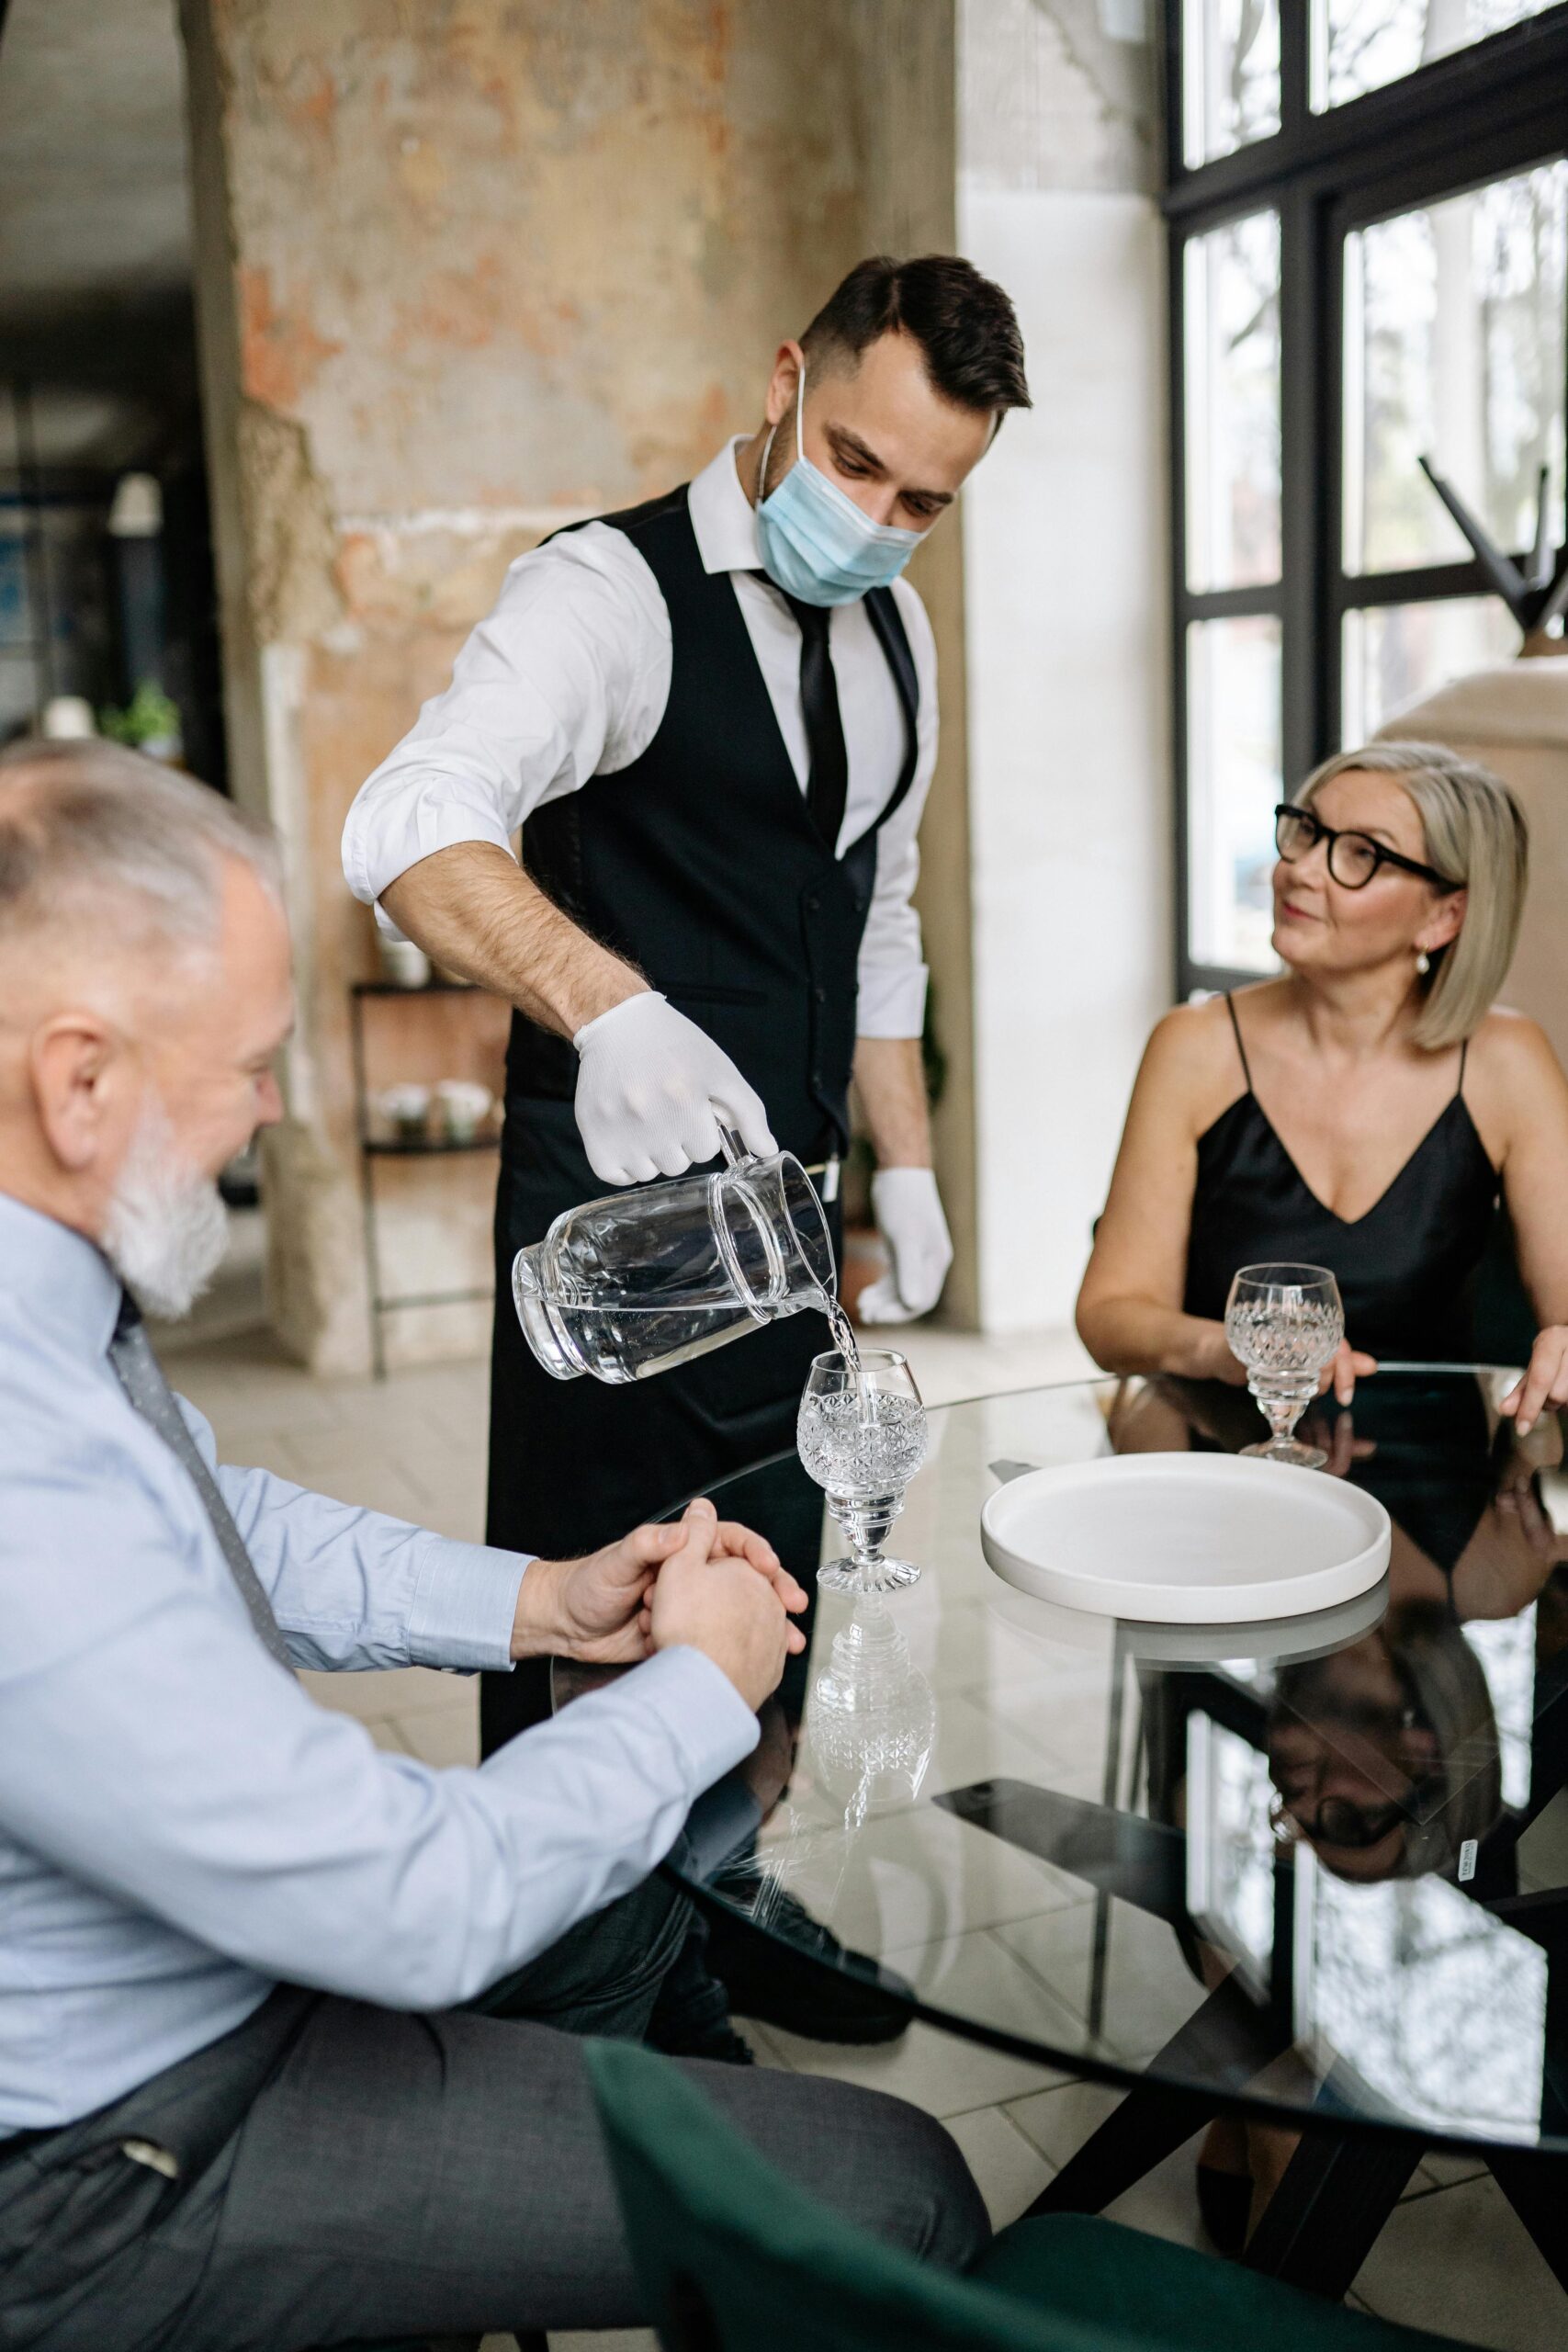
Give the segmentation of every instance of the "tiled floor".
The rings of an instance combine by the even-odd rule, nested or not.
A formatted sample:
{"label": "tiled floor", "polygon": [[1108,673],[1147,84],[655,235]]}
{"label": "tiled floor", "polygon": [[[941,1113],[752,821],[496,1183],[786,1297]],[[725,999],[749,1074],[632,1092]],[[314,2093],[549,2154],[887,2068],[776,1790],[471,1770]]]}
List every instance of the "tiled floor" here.
{"label": "tiled floor", "polygon": [[[175,1382],[209,1415],[226,1457],[266,1465],[345,1498],[394,1511],[463,1538],[480,1535],[486,1428],[486,1369],[470,1363],[397,1374],[384,1384],[312,1382],[257,1335],[230,1334],[165,1352]],[[1357,2280],[1354,2300],[1383,2317],[1458,2335],[1499,2352],[1556,2352],[1568,2339],[1568,2302],[1490,2178],[1454,2160],[1434,2159],[1422,2172]],[[898,2092],[948,2121],[998,2224],[1015,2217],[1099,2121],[1115,2095],[953,2040],[919,2024],[892,2048],[848,2052],[758,2026],[746,2029],[762,2063],[845,2077]],[[474,1761],[478,1752],[473,1684],[417,1669],[379,1675],[306,1678],[322,1701],[359,1714],[378,1742],[443,1766]],[[991,1341],[921,1328],[906,1339],[923,1392],[931,1403],[1077,1376],[1086,1360],[1070,1333]],[[1113,2210],[1117,2218],[1182,2243],[1198,2243],[1190,2147],[1173,2155]],[[957,1964],[997,1972],[1017,1966],[1016,1936],[1004,1926],[980,1934]],[[557,2335],[557,2352],[653,2352],[651,2335]],[[507,2338],[493,2337],[484,2352],[505,2352]],[[1170,2021],[1150,2017],[1156,2041]],[[1070,1915],[1052,1932],[1075,1933]]]}

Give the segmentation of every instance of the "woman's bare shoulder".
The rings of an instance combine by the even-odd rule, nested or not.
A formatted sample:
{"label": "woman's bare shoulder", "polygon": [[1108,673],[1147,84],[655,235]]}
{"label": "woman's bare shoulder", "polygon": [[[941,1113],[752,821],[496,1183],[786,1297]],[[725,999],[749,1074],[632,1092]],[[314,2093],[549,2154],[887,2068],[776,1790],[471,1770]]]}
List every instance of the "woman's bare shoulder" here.
{"label": "woman's bare shoulder", "polygon": [[1547,1070],[1562,1075],[1562,1065],[1543,1027],[1532,1017],[1506,1005],[1493,1005],[1477,1026],[1468,1043],[1467,1068],[1494,1078],[1504,1085],[1538,1079]]}
{"label": "woman's bare shoulder", "polygon": [[1163,1015],[1152,1029],[1145,1052],[1145,1061],[1172,1071],[1194,1070],[1214,1057],[1230,1026],[1223,997],[1179,1003]]}
{"label": "woman's bare shoulder", "polygon": [[1223,995],[1176,1006],[1156,1023],[1145,1050],[1140,1083],[1166,1099],[1179,1096],[1191,1110],[1197,1132],[1243,1091],[1245,1084],[1230,1013]]}

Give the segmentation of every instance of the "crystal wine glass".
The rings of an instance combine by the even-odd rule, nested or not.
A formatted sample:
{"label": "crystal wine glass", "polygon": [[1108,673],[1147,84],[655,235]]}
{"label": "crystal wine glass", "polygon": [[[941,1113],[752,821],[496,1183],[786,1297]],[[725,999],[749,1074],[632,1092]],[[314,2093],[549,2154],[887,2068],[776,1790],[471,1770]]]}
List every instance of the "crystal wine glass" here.
{"label": "crystal wine glass", "polygon": [[1322,1450],[1296,1442],[1292,1433],[1303,1409],[1317,1396],[1322,1371],[1333,1361],[1344,1337],[1344,1311],[1335,1275],[1326,1269],[1307,1264],[1278,1263],[1246,1266],[1234,1276],[1224,1321],[1226,1340],[1234,1355],[1248,1369],[1248,1387],[1270,1426],[1270,1439],[1242,1450],[1247,1454],[1305,1468],[1320,1468],[1327,1458]]}
{"label": "crystal wine glass", "polygon": [[801,1400],[797,1426],[797,1452],[807,1473],[826,1491],[829,1511],[847,1535],[851,1554],[818,1569],[818,1587],[856,1596],[913,1585],[921,1572],[916,1565],[886,1555],[881,1547],[903,1504],[906,1487],[925,1458],[928,1440],[927,1416],[907,1359],[897,1351],[864,1350],[856,1363],[836,1350],[816,1357]]}

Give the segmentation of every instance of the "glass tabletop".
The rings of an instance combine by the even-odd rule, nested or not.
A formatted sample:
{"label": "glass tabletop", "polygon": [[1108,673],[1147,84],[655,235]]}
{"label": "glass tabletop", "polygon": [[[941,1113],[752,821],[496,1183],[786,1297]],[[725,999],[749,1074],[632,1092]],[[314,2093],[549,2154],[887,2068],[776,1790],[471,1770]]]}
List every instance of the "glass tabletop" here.
{"label": "glass tabletop", "polygon": [[[1373,1591],[1331,1612],[1251,1627],[1190,1628],[1129,1623],[1054,1606],[1004,1584],[983,1559],[978,1521],[987,1496],[1024,1470],[1134,1452],[1235,1452],[1260,1432],[1245,1392],[1166,1381],[1101,1381],[984,1398],[931,1411],[929,1462],[910,1487],[897,1548],[924,1570],[913,1589],[867,1600],[817,1595],[807,1651],[763,1713],[760,1748],[696,1807],[671,1865],[702,1901],[744,1917],[784,1952],[875,1984],[928,2019],[996,2047],[1080,2073],[1198,2091],[1285,2120],[1312,2115],[1416,2132],[1432,2143],[1568,2150],[1568,1497],[1561,1425],[1550,1414],[1521,1446],[1495,1407],[1513,1378],[1483,1368],[1383,1367],[1346,1412],[1320,1406],[1313,1419],[1335,1475],[1378,1496],[1393,1521],[1390,1573]],[[711,1488],[720,1510],[765,1532],[807,1588],[825,1544],[821,1494],[789,1454]]]}

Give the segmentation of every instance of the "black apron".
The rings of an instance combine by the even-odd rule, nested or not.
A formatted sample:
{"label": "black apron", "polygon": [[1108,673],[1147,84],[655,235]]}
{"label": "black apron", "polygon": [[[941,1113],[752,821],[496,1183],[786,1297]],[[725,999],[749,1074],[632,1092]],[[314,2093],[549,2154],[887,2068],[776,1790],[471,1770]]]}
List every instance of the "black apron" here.
{"label": "black apron", "polygon": [[[848,1091],[856,1033],[857,959],[875,876],[876,833],[910,789],[916,763],[917,682],[907,639],[890,592],[874,590],[865,602],[906,714],[906,752],[895,789],[874,824],[839,859],[815,826],[784,742],[728,572],[705,572],[682,489],[606,521],[625,532],[651,569],[669,610],[673,650],[670,699],[653,740],[637,761],[538,810],[523,829],[523,865],[532,878],[589,933],[624,956],[728,1054],[764,1102],[778,1142],[809,1167],[848,1146]],[[552,1557],[585,1554],[726,1475],[792,1443],[797,1401],[812,1357],[829,1343],[821,1317],[801,1313],[648,1383],[626,1387],[553,1380],[533,1359],[512,1305],[511,1265],[517,1250],[542,1238],[558,1214],[610,1190],[590,1167],[572,1115],[578,1061],[571,1045],[517,1014],[513,1024],[495,1231],[497,1283],[491,1397],[488,1541]],[[548,1713],[547,1671],[537,1663],[482,1678],[481,1724],[485,1753]],[[837,1207],[829,1210],[836,1253],[841,1241]]]}

